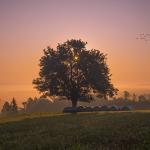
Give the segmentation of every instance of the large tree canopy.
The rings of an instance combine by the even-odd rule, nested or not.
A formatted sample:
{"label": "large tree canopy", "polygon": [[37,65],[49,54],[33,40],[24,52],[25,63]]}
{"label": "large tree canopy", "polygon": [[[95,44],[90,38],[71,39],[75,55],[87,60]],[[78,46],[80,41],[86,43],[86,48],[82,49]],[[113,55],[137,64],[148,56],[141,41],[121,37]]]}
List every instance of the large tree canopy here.
{"label": "large tree canopy", "polygon": [[55,50],[49,47],[46,49],[44,49],[44,56],[41,57],[39,66],[40,66],[39,78],[33,79],[33,83],[36,89],[41,92],[45,96],[65,96],[67,99],[72,101],[72,106],[76,107],[78,101],[88,101],[92,100],[93,93],[97,93],[100,95],[105,97],[109,96],[112,97],[117,93],[117,89],[113,85],[111,82],[110,77],[109,69],[106,63],[106,55],[101,52],[101,51],[93,49],[88,51],[85,47],[87,43],[81,40],[77,40],[73,39],[67,41],[62,44],[58,44],[57,48]]}

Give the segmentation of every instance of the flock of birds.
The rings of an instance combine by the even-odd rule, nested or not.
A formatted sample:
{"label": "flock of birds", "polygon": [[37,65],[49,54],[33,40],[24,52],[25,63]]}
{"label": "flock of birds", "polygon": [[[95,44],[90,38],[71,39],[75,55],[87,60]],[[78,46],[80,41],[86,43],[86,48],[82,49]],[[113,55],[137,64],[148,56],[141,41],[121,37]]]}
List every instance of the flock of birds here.
{"label": "flock of birds", "polygon": [[150,40],[150,34],[146,33],[147,34],[141,33],[143,34],[137,34],[136,40],[137,39],[138,40],[142,40],[146,42],[149,42]]}

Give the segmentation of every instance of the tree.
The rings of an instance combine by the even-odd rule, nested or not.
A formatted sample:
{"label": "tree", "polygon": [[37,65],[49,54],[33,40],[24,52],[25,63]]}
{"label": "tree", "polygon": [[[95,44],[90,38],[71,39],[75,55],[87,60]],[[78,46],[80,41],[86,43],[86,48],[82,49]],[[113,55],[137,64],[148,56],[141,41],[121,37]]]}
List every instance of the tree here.
{"label": "tree", "polygon": [[105,97],[109,96],[112,97],[117,93],[117,89],[112,85],[110,77],[109,69],[106,63],[106,55],[99,51],[94,49],[88,51],[85,47],[87,43],[81,40],[77,40],[73,39],[67,41],[62,44],[58,44],[56,50],[49,47],[43,50],[45,55],[41,57],[39,66],[40,68],[39,77],[33,80],[33,84],[34,84],[36,89],[42,93],[45,97],[50,96],[48,97],[55,96],[65,96],[69,100],[71,100],[73,107],[76,107],[78,101],[91,101],[94,93],[99,93]]}
{"label": "tree", "polygon": [[10,104],[6,101],[4,104],[1,112],[5,114],[10,113],[11,112],[11,108]]}
{"label": "tree", "polygon": [[143,95],[139,95],[138,100],[139,98],[139,102],[146,102],[146,97]]}
{"label": "tree", "polygon": [[11,112],[16,113],[18,112],[18,108],[15,98],[13,98],[10,105],[11,107]]}
{"label": "tree", "polygon": [[130,94],[128,91],[124,91],[124,98],[125,100],[129,100]]}
{"label": "tree", "polygon": [[137,97],[135,93],[133,93],[132,98],[133,101],[136,101],[137,99]]}
{"label": "tree", "polygon": [[27,102],[22,102],[23,108],[25,112],[26,110],[27,107],[25,106],[27,106]]}

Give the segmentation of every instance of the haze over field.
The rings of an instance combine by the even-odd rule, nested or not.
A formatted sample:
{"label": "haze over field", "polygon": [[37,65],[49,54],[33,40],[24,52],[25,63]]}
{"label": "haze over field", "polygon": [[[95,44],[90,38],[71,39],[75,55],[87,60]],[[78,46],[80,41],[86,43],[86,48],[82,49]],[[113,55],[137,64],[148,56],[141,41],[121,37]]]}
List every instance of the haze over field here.
{"label": "haze over field", "polygon": [[43,49],[49,45],[54,48],[56,47],[57,43],[65,41],[72,38],[81,39],[88,42],[88,49],[92,48],[99,49],[108,54],[108,62],[112,76],[112,81],[117,88],[121,90],[128,90],[139,93],[150,92],[150,40],[148,36],[146,41],[138,36],[144,34],[150,34],[150,18],[149,20],[150,12],[150,1],[148,0],[94,0],[78,0],[74,1],[68,0],[22,0],[24,1],[16,0],[7,0],[3,1],[1,0],[0,3],[0,68],[0,99],[4,100],[9,99],[15,96],[17,100],[23,100],[28,97],[33,96],[38,96],[38,93],[33,89],[32,80],[37,76],[39,69],[38,65],[40,57],[43,55]]}

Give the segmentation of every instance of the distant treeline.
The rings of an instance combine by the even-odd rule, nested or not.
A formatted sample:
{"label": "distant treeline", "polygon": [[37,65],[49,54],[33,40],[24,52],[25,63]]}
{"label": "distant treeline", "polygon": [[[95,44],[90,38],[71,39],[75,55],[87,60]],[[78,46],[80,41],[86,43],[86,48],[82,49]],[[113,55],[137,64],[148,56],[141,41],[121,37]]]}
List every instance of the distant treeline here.
{"label": "distant treeline", "polygon": [[150,102],[150,92],[149,94],[145,94],[137,95],[134,93],[132,93],[132,94],[127,91],[124,91],[123,93],[123,97],[115,98],[114,99],[114,100],[119,99],[125,100],[126,102],[126,100],[130,101],[143,102]]}
{"label": "distant treeline", "polygon": [[[22,108],[18,107],[18,106],[16,101],[14,97],[11,102],[6,101],[3,106],[1,112],[4,114],[25,113],[24,112],[28,113],[37,112],[60,112],[64,109],[63,108],[68,106],[72,104],[67,100],[62,99],[56,100],[53,102],[45,98],[38,98],[34,97],[36,98],[29,98],[24,102],[22,104]],[[96,100],[90,103],[84,102],[79,102],[79,105],[84,106],[100,106],[104,105],[119,106],[130,106],[134,109],[150,109],[150,94],[144,94],[140,95],[132,94],[127,91],[124,91],[122,97],[115,97],[112,99],[108,99],[96,98]]]}
{"label": "distant treeline", "polygon": [[114,97],[114,98],[110,100],[106,100],[102,99],[100,102],[100,104],[109,105],[114,105],[121,106],[125,105],[132,106],[133,109],[150,109],[150,94],[145,94],[137,95],[134,93],[132,93],[132,94],[127,91],[125,91],[124,90],[123,95],[122,97]]}

